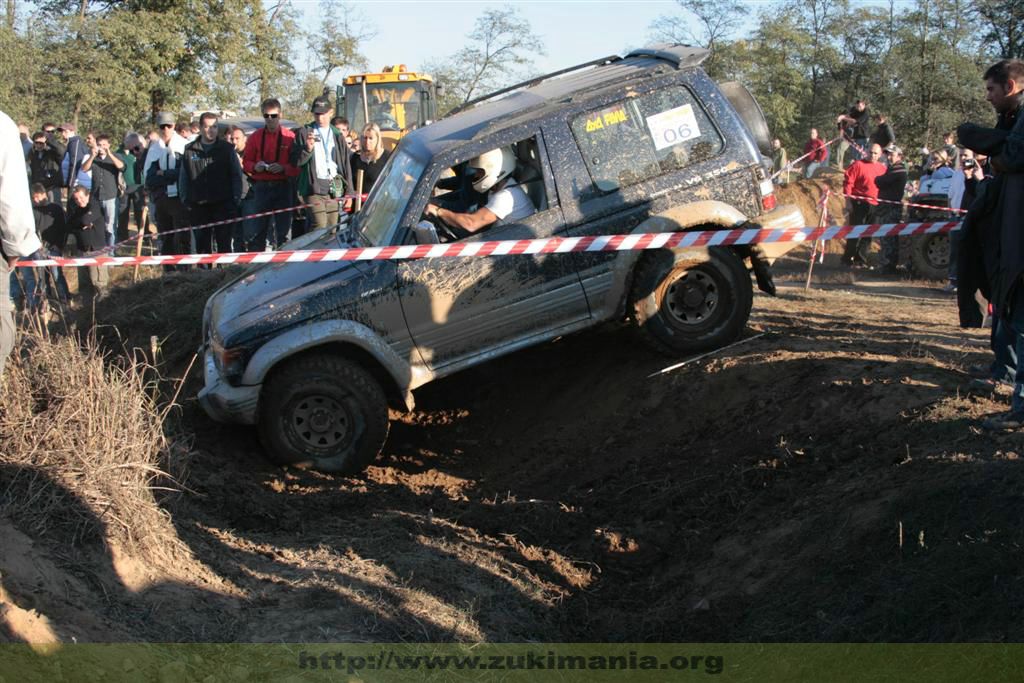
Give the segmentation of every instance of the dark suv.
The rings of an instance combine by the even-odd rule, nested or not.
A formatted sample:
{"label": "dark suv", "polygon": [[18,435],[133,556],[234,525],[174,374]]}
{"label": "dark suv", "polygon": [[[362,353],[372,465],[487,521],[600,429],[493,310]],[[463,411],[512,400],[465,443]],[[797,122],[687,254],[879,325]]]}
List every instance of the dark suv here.
{"label": "dark suv", "polygon": [[[656,347],[674,355],[718,347],[739,337],[749,317],[753,297],[750,269],[763,290],[773,291],[768,264],[792,244],[749,247],[696,247],[660,250],[259,265],[211,296],[204,317],[205,386],[198,398],[214,420],[257,425],[268,455],[277,462],[345,473],[358,472],[376,457],[388,432],[388,407],[412,409],[412,390],[435,379],[525,347],[613,319],[630,318]],[[348,224],[305,236],[286,249],[405,245],[436,241],[441,232],[422,222],[428,204],[468,207],[476,200],[465,174],[468,160],[500,147],[515,150],[515,181],[524,189],[536,211],[524,219],[495,224],[463,241],[665,232],[740,227],[793,228],[805,225],[796,207],[776,207],[768,174],[769,136],[761,110],[740,84],[715,84],[700,67],[706,50],[664,44],[592,62],[499,92],[403,138],[371,191],[364,209]]]}

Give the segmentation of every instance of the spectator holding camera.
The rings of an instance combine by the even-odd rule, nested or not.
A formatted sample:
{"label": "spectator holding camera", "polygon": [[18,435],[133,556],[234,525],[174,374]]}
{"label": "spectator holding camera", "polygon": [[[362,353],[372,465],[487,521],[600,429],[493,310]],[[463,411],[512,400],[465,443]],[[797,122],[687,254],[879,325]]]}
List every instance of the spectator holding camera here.
{"label": "spectator holding camera", "polygon": [[58,146],[52,134],[48,135],[43,131],[38,131],[32,137],[32,146],[28,156],[31,183],[42,185],[45,189],[50,201],[59,203],[61,198],[60,189],[63,183],[63,177],[61,171],[61,159],[64,153],[63,146]]}
{"label": "spectator holding camera", "polygon": [[306,205],[308,229],[319,229],[338,222],[339,202],[344,194],[352,188],[352,179],[347,146],[338,131],[330,125],[332,108],[327,94],[315,98],[310,109],[314,120],[297,131],[295,142],[291,152],[291,163],[299,170],[298,193]]}
{"label": "spectator holding camera", "polygon": [[109,135],[102,133],[90,139],[90,154],[81,167],[84,172],[92,172],[92,194],[98,201],[104,218],[107,246],[113,246],[115,242],[115,232],[118,215],[118,202],[122,181],[121,174],[126,164],[111,151]]}
{"label": "spectator holding camera", "polygon": [[[280,126],[281,106],[280,101],[270,97],[260,104],[265,127],[256,130],[247,141],[243,162],[243,170],[251,179],[250,185],[253,192],[253,210],[258,213],[289,208],[294,204],[291,179],[298,175],[298,169],[290,162],[290,156],[295,140],[295,133]],[[286,241],[291,228],[293,216],[291,211],[283,211],[272,215],[254,218],[245,222],[254,233],[245,235],[248,250],[263,251],[269,239],[275,248]],[[271,224],[275,225],[273,233],[268,233]]]}

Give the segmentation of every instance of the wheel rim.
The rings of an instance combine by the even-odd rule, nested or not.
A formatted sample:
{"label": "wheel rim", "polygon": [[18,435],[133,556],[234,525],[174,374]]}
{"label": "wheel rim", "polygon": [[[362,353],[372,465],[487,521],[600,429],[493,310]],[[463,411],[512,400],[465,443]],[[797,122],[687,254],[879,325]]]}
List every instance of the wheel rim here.
{"label": "wheel rim", "polygon": [[937,235],[929,239],[926,245],[925,255],[928,261],[932,266],[940,268],[948,267],[949,263],[950,251],[949,237],[946,235]]}
{"label": "wheel rim", "polygon": [[681,276],[670,283],[665,295],[665,308],[675,323],[688,327],[705,325],[718,309],[721,292],[721,287],[714,277],[702,270],[695,269],[684,272]]}
{"label": "wheel rim", "polygon": [[353,418],[346,406],[332,397],[315,394],[299,399],[290,413],[289,421],[292,430],[304,445],[316,450],[332,450],[347,443],[351,439]]}

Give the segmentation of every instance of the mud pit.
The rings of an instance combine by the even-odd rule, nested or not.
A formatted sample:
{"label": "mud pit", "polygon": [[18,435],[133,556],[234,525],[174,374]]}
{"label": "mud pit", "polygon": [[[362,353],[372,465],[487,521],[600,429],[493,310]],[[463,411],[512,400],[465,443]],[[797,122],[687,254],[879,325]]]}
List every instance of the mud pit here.
{"label": "mud pit", "polygon": [[165,499],[171,560],[151,564],[95,541],[70,548],[52,537],[32,540],[8,520],[0,520],[1,639],[204,641],[656,641],[1021,640],[1024,483],[1021,434],[989,436],[977,430],[978,417],[1001,409],[1005,400],[969,393],[966,365],[987,362],[987,332],[958,330],[954,305],[931,284],[861,279],[824,267],[819,288],[804,292],[799,251],[783,265],[779,298],[757,295],[747,342],[658,375],[674,362],[645,349],[628,330],[610,326],[521,352],[421,389],[415,413],[397,417],[381,458],[362,481],[277,469],[263,459],[252,432],[209,423],[192,400],[184,405],[184,422],[194,432],[186,493]]}

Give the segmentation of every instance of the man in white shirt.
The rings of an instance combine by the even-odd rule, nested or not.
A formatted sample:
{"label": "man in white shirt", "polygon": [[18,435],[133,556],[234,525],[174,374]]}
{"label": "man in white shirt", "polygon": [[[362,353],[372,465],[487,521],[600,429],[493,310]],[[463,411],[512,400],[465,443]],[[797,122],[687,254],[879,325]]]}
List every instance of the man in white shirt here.
{"label": "man in white shirt", "polygon": [[15,338],[15,328],[12,303],[9,290],[10,282],[10,270],[18,259],[28,257],[42,247],[36,233],[23,150],[17,126],[9,116],[0,111],[0,374],[2,372],[7,358],[14,346]]}
{"label": "man in white shirt", "polygon": [[466,172],[472,175],[472,185],[477,192],[489,194],[487,204],[470,213],[456,212],[429,202],[424,213],[428,216],[437,218],[455,231],[456,236],[460,237],[482,231],[499,222],[516,222],[534,214],[537,210],[523,188],[510,177],[516,167],[516,158],[511,149],[503,147],[485,153],[467,162]]}

